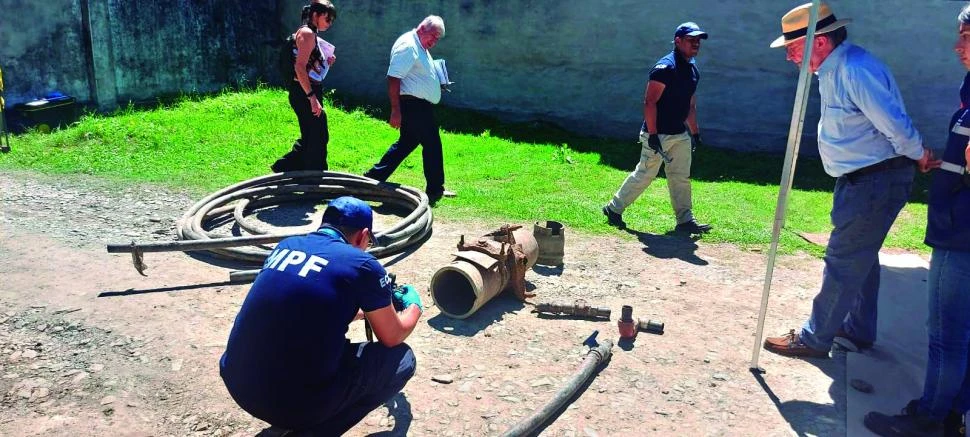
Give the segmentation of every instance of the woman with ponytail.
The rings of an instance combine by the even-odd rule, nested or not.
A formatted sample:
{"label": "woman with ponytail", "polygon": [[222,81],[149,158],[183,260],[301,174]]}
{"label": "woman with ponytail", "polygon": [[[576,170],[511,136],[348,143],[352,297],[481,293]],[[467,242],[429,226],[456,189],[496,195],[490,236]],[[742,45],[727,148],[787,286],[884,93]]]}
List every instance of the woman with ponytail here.
{"label": "woman with ponytail", "polygon": [[273,164],[271,168],[275,172],[306,170],[327,170],[327,145],[329,141],[329,134],[326,115],[322,103],[322,81],[328,69],[334,62],[333,46],[317,36],[318,32],[327,31],[337,16],[336,9],[330,0],[314,0],[302,9],[302,24],[287,41],[293,48],[286,53],[292,60],[284,78],[289,94],[289,102],[298,118],[301,136],[294,145],[292,150]]}

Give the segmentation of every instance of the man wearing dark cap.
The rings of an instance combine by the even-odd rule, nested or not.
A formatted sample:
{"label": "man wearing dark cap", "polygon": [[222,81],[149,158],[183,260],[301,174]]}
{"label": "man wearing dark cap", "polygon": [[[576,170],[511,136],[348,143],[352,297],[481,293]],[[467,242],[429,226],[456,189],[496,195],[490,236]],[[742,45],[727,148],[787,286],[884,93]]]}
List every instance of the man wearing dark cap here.
{"label": "man wearing dark cap", "polygon": [[[791,329],[788,334],[765,339],[764,348],[781,355],[801,357],[827,357],[834,341],[853,351],[871,347],[876,338],[878,296],[880,276],[878,253],[894,221],[910,195],[916,166],[926,173],[933,166],[932,153],[922,145],[922,139],[906,112],[900,91],[891,73],[885,65],[866,50],[847,41],[846,26],[852,19],[838,19],[829,6],[822,3],[819,8],[808,68],[818,76],[821,105],[821,115],[818,127],[818,148],[825,172],[836,178],[831,217],[833,228],[826,249],[821,289],[814,299],[811,315],[799,331]],[[803,61],[811,2],[792,9],[781,19],[782,33],[770,46],[786,48],[788,60],[800,66]]]}
{"label": "man wearing dark cap", "polygon": [[[372,210],[367,203],[352,197],[341,197],[331,201],[323,215],[323,223],[318,231],[304,236],[290,237],[280,242],[264,263],[237,316],[220,363],[220,373],[231,396],[246,411],[277,429],[303,431],[311,435],[340,435],[400,391],[415,372],[415,355],[404,342],[423,313],[420,297],[413,287],[406,286],[396,292],[388,275],[374,257],[365,251],[372,238]],[[345,335],[351,322],[366,317],[380,342],[350,343]]]}
{"label": "man wearing dark cap", "polygon": [[[702,39],[708,39],[708,34],[700,29],[696,23],[686,21],[675,29],[672,51],[657,62],[650,74],[645,93],[643,111],[644,121],[640,132],[641,154],[639,163],[614,195],[610,203],[601,209],[610,224],[623,229],[626,225],[622,218],[623,211],[639,197],[657,176],[662,162],[666,161],[665,171],[672,205],[676,216],[676,231],[697,234],[709,231],[711,226],[697,223],[692,212],[690,173],[692,153],[701,142],[696,116],[696,89],[700,74],[693,61],[699,51]],[[660,151],[670,159],[665,160]]]}

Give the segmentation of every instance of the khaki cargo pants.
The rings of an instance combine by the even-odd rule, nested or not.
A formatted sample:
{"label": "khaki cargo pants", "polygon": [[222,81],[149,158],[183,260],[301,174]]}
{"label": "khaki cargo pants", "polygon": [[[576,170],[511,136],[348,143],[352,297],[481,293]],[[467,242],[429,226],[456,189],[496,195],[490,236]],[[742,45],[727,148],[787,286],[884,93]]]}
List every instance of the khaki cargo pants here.
{"label": "khaki cargo pants", "polygon": [[[674,210],[678,224],[693,220],[690,176],[691,160],[692,159],[690,135],[686,132],[675,135],[659,135],[662,148],[667,155],[671,158],[671,162],[665,164],[665,172],[672,206]],[[612,199],[608,206],[615,213],[622,214],[627,207],[637,199],[656,177],[663,162],[662,157],[647,145],[648,134],[644,131],[640,132],[640,140],[642,147],[640,160],[634,171],[630,173]]]}

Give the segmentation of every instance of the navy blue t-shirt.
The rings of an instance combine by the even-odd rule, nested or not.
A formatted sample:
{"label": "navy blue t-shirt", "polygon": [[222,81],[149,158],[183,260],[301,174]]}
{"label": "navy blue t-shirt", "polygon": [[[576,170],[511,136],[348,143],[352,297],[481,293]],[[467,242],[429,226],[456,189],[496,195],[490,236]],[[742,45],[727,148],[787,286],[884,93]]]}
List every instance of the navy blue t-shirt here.
{"label": "navy blue t-shirt", "polygon": [[[696,90],[699,79],[699,71],[693,63],[673,51],[658,60],[649,75],[649,80],[659,82],[665,85],[664,91],[657,103],[657,133],[671,135],[680,134],[686,131],[685,122],[690,110],[690,102]],[[642,128],[646,130],[645,120]]]}
{"label": "navy blue t-shirt", "polygon": [[231,394],[241,404],[250,402],[275,404],[282,408],[294,408],[326,388],[335,376],[347,342],[345,335],[358,310],[372,311],[391,305],[392,288],[386,272],[373,256],[348,244],[337,230],[323,228],[306,236],[287,238],[279,243],[265,262],[240,309],[229,337],[226,350],[220,362],[221,374]]}
{"label": "navy blue t-shirt", "polygon": [[[970,186],[966,186],[965,176],[942,170],[935,170],[932,178],[928,206],[928,222],[925,243],[934,248],[959,251],[970,251]],[[951,118],[947,147],[941,159],[945,161],[965,167],[966,163],[965,150],[970,140],[970,72],[965,77],[960,91],[961,107]]]}

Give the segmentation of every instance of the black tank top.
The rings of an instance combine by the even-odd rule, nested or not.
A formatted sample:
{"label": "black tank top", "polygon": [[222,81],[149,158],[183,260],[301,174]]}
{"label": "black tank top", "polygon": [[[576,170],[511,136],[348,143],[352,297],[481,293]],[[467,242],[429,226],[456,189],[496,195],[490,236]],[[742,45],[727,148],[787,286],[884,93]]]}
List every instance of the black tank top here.
{"label": "black tank top", "polygon": [[[311,53],[305,68],[308,73],[322,71],[323,65],[322,52],[320,48],[319,40],[316,35],[317,29],[308,25],[302,25],[301,27],[308,27],[314,34],[314,47]],[[296,45],[296,41],[294,36],[293,46],[290,65],[295,65],[298,49]],[[314,79],[312,74],[309,75],[311,83],[319,83],[320,81]],[[294,71],[294,81],[297,80]]]}

